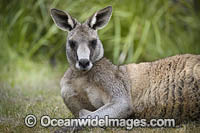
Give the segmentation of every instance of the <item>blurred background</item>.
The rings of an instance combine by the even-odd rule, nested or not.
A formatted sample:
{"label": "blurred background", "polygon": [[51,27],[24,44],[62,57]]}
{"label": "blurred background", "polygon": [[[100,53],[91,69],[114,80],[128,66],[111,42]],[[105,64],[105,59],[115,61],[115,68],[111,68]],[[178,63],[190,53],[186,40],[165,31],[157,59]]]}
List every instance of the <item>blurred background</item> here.
{"label": "blurred background", "polygon": [[[105,52],[105,56],[111,60],[115,64],[125,64],[134,62],[137,63],[145,61],[151,61],[173,55],[187,53],[196,54],[200,54],[200,0],[89,0],[0,0],[0,131],[10,131],[16,127],[23,127],[23,121],[24,115],[28,113],[34,113],[38,116],[45,114],[62,117],[70,115],[60,97],[59,82],[60,79],[68,67],[65,50],[65,45],[67,33],[60,30],[53,23],[49,12],[51,8],[56,8],[67,11],[74,17],[83,22],[96,11],[109,5],[113,5],[113,14],[110,22],[105,28],[99,31],[99,35],[104,45]],[[15,122],[15,126],[11,125],[12,121]]]}

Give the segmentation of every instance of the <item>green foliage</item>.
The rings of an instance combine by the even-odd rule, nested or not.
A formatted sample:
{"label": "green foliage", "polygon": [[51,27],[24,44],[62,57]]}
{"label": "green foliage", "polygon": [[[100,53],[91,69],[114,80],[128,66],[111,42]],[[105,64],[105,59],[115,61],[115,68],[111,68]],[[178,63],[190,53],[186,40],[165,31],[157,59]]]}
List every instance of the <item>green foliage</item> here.
{"label": "green foliage", "polygon": [[168,56],[178,54],[189,53],[200,54],[200,18],[194,11],[192,4],[182,1],[178,3],[168,0],[153,0],[155,1],[147,0],[144,1],[140,0],[117,0],[113,1],[109,0],[93,0],[89,1],[85,0],[31,0],[21,0],[19,1],[1,1],[0,4],[0,31],[1,43],[0,47],[1,49],[0,56],[2,61],[8,61],[20,57],[31,59],[37,59],[41,60],[54,58],[60,61],[66,60],[65,53],[65,48],[66,34],[58,29],[56,27],[52,20],[51,20],[49,12],[50,8],[57,8],[68,11],[73,16],[82,22],[96,11],[108,5],[113,5],[113,15],[111,21],[105,29],[99,31],[99,35],[105,47],[105,55],[116,64],[144,61],[149,61]]}

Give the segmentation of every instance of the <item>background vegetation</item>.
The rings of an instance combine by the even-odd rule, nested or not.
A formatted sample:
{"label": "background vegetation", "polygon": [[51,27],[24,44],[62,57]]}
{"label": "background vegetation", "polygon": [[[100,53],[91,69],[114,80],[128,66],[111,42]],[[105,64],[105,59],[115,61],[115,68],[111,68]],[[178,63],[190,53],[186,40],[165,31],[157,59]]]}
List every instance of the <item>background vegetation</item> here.
{"label": "background vegetation", "polygon": [[[68,11],[72,15],[82,22],[96,11],[108,5],[113,5],[113,15],[109,24],[103,29],[99,31],[99,35],[104,45],[105,51],[105,56],[111,60],[114,64],[122,64],[134,62],[151,61],[173,55],[187,53],[200,54],[200,14],[199,10],[200,4],[198,0],[89,0],[17,0],[1,0],[0,3],[0,132],[35,132],[33,131],[47,132],[54,129],[50,128],[43,128],[38,126],[33,129],[27,128],[24,125],[23,120],[26,114],[32,113],[39,117],[45,114],[55,117],[72,117],[63,102],[60,96],[59,81],[64,72],[67,68],[67,63],[65,53],[65,43],[67,34],[56,28],[51,19],[49,13],[50,8],[57,8]],[[138,129],[135,131],[147,131],[149,132],[160,131],[160,129]],[[184,128],[172,130],[181,132],[187,130],[191,125],[184,125]],[[198,131],[197,127],[193,125],[194,129],[188,129]],[[168,131],[167,128],[161,131]]]}

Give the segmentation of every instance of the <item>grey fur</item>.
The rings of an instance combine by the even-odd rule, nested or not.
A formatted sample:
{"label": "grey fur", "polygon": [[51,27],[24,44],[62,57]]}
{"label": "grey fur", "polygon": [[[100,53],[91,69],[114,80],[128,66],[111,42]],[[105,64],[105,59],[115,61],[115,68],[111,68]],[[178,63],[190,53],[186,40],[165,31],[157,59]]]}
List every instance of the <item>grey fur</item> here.
{"label": "grey fur", "polygon": [[[170,57],[153,62],[149,62],[137,64],[131,64],[120,66],[115,66],[103,56],[103,49],[102,44],[98,37],[96,29],[89,24],[94,15],[83,24],[78,23],[68,34],[67,47],[66,45],[67,56],[70,66],[64,75],[60,83],[62,96],[65,104],[76,117],[86,118],[89,115],[93,117],[98,116],[102,118],[106,115],[112,118],[127,118],[131,116],[135,118],[175,118],[179,122],[183,120],[200,120],[200,55],[191,55],[189,54]],[[74,67],[78,60],[76,56],[76,50],[71,49],[68,43],[72,39],[77,42],[77,47],[84,45],[90,49],[90,62],[94,65],[88,70],[82,71]],[[105,21],[101,25],[95,26],[99,28],[107,23],[110,18],[112,9],[110,6],[95,13],[96,15],[104,12],[105,18],[102,14],[101,20]],[[91,49],[89,45],[89,41],[96,38],[97,44],[95,49]],[[98,20],[94,20],[92,24],[94,26]]]}

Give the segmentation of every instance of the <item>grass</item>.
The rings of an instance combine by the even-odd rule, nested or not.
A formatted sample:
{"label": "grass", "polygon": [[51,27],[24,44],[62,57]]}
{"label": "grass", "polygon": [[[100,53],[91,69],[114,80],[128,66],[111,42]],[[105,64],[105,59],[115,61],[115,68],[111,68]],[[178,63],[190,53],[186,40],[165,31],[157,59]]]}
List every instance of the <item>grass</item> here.
{"label": "grass", "polygon": [[[5,73],[1,73],[0,92],[0,132],[33,132],[38,131],[42,132],[44,131],[48,132],[50,129],[47,130],[38,126],[33,129],[25,127],[24,123],[24,119],[27,114],[35,114],[38,118],[43,115],[47,114],[52,117],[72,117],[72,116],[67,109],[63,103],[60,95],[59,80],[62,75],[59,68],[55,69],[50,68],[45,62],[38,64],[28,61],[26,61],[26,64],[23,64],[22,60],[18,60],[16,64],[15,62],[16,67],[10,66],[6,66],[7,72]],[[10,75],[9,78],[5,76]]]}
{"label": "grass", "polygon": [[109,5],[113,5],[113,14],[110,22],[104,29],[99,31],[99,35],[105,47],[105,55],[116,64],[121,64],[133,62],[149,61],[177,54],[189,53],[200,54],[200,37],[199,39],[200,31],[200,19],[199,12],[195,11],[191,2],[185,2],[184,0],[180,0],[176,3],[171,0],[153,0],[155,1],[148,0],[144,1],[138,0],[117,0],[113,1],[103,0],[90,0],[92,1],[80,0],[75,1],[69,0],[31,0],[28,2],[25,0],[21,0],[20,2],[16,1],[9,2],[4,0],[0,4],[0,17],[1,21],[0,26],[1,48],[5,51],[0,52],[0,56],[7,60],[14,51],[17,55],[32,59],[37,59],[42,57],[51,58],[61,61],[65,61],[65,49],[64,47],[66,39],[66,34],[57,28],[50,17],[50,8],[56,8],[68,11],[72,16],[83,22],[96,11]]}
{"label": "grass", "polygon": [[[113,14],[110,22],[105,28],[99,31],[99,35],[104,45],[105,51],[105,56],[111,60],[115,64],[122,64],[134,62],[151,61],[168,56],[187,53],[200,54],[200,20],[199,11],[193,9],[192,2],[187,2],[183,0],[179,0],[176,4],[171,0],[145,0],[145,2],[141,0],[89,0],[91,1],[81,0],[21,0],[19,1],[0,1],[0,36],[1,40],[0,45],[0,132],[48,132],[52,132],[55,128],[44,128],[38,125],[33,128],[27,128],[24,124],[24,117],[28,114],[35,114],[38,118],[43,115],[47,115],[58,118],[63,117],[74,117],[65,106],[60,95],[59,81],[67,68],[68,65],[66,61],[65,50],[66,33],[62,32],[57,28],[51,19],[49,13],[50,8],[57,8],[68,11],[74,17],[82,22],[96,11],[109,5],[113,5]],[[190,123],[184,125],[180,128],[138,128],[134,129],[130,132],[199,132],[199,125]],[[86,130],[83,132],[129,132],[122,129],[113,128],[115,129],[96,129]]]}

